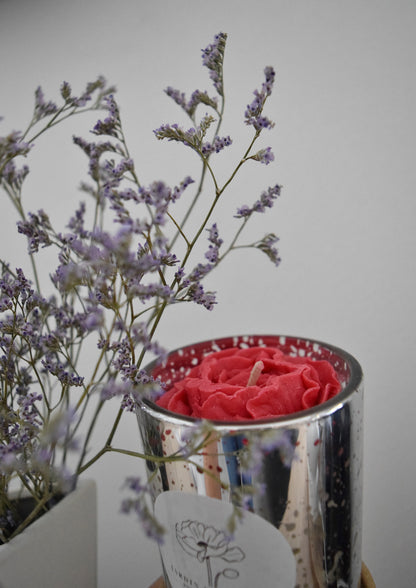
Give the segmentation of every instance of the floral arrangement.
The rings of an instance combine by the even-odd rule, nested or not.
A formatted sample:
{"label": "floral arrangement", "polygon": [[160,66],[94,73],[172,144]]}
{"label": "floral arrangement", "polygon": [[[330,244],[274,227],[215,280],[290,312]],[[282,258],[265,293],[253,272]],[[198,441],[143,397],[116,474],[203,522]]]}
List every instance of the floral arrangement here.
{"label": "floral arrangement", "polygon": [[[0,187],[17,213],[17,231],[27,239],[31,275],[1,259],[0,298],[0,544],[9,541],[76,484],[77,478],[109,451],[143,458],[147,455],[114,446],[114,437],[125,411],[134,411],[139,398],[154,394],[160,388],[143,367],[153,358],[163,361],[166,353],[155,337],[167,307],[190,301],[212,311],[216,303],[216,294],[204,287],[204,279],[233,251],[243,247],[254,247],[267,255],[276,267],[280,262],[275,234],[270,233],[249,244],[242,240],[245,227],[254,214],[270,210],[281,191],[279,184],[267,188],[248,205],[236,206],[233,223],[223,220],[227,227],[226,239],[214,218],[217,206],[241,167],[252,161],[267,165],[275,159],[270,147],[255,147],[263,131],[274,126],[263,110],[274,86],[275,73],[272,67],[265,67],[263,82],[244,112],[244,123],[253,130],[248,145],[242,148],[225,181],[220,182],[215,171],[215,157],[233,143],[230,137],[219,134],[224,120],[224,88],[223,65],[227,35],[220,32],[202,53],[202,60],[214,85],[215,95],[197,90],[188,98],[181,92],[168,86],[165,93],[178,104],[192,123],[188,130],[176,124],[164,124],[154,131],[156,139],[179,142],[200,160],[200,179],[185,178],[173,188],[160,181],[142,185],[125,137],[115,90],[101,77],[86,86],[85,91],[76,96],[67,81],[61,85],[59,103],[46,99],[41,88],[36,89],[33,116],[26,129],[0,137]],[[29,168],[24,162],[50,129],[88,111],[105,112],[92,129],[92,140],[74,136],[73,141],[88,157],[88,180],[80,185],[87,202],[81,202],[65,227],[55,228],[46,210],[28,211],[23,197]],[[119,399],[112,424],[103,443],[94,439],[104,404],[114,397]],[[9,495],[10,488],[25,490],[33,499],[33,510],[22,519]],[[45,282],[38,267],[44,247],[56,252],[56,267]],[[194,192],[183,216],[179,219],[174,205],[184,192]],[[204,260],[194,260],[197,244],[206,240]],[[126,503],[124,509],[145,510],[142,501]],[[127,481],[132,490],[145,491],[136,479]],[[95,358],[83,366],[82,357],[87,353]],[[186,459],[201,448],[191,444]]]}

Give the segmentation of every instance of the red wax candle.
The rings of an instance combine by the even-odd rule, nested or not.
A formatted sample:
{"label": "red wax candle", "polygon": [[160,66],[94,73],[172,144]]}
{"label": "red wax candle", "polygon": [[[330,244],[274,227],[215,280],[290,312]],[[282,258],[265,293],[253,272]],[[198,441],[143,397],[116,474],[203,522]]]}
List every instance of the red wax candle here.
{"label": "red wax candle", "polygon": [[287,355],[277,348],[269,347],[259,347],[243,348],[231,347],[208,355],[181,380],[176,382],[158,399],[157,404],[170,411],[184,415],[213,420],[246,420],[270,418],[289,414],[313,407],[327,401],[339,392],[341,388],[334,369],[328,361]]}

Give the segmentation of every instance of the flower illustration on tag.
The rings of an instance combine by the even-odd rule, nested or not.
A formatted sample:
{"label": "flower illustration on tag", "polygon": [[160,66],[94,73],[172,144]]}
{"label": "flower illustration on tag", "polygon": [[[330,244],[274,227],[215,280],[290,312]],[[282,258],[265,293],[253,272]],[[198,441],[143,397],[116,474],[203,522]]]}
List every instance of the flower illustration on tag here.
{"label": "flower illustration on tag", "polygon": [[239,546],[230,546],[230,540],[223,531],[197,521],[189,520],[176,523],[176,537],[183,550],[189,555],[196,558],[201,563],[205,563],[207,569],[208,583],[208,587],[219,588],[219,581],[222,576],[229,579],[234,579],[239,576],[239,572],[235,569],[227,567],[217,572],[214,577],[211,561],[214,557],[229,563],[240,562],[245,558],[245,554]]}

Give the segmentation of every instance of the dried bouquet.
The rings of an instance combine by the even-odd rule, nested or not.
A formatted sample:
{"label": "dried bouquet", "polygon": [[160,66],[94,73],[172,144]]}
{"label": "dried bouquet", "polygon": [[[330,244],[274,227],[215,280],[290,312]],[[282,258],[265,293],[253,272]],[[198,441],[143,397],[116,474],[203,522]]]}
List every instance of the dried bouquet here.
{"label": "dried bouquet", "polygon": [[[215,87],[215,96],[197,89],[190,97],[169,86],[165,93],[177,103],[191,121],[190,128],[165,123],[154,131],[156,139],[179,142],[193,151],[200,164],[200,178],[185,177],[174,188],[159,180],[143,186],[128,146],[114,90],[102,77],[87,85],[85,91],[76,96],[67,81],[61,85],[59,101],[48,100],[40,87],[36,90],[33,116],[26,129],[0,137],[0,187],[16,211],[17,231],[27,239],[30,272],[14,266],[1,258],[0,299],[0,544],[10,540],[76,485],[77,478],[106,453],[115,452],[141,458],[147,457],[134,450],[114,446],[114,438],[125,411],[134,411],[139,397],[157,393],[159,386],[143,368],[153,358],[163,361],[165,353],[155,334],[168,306],[191,301],[212,311],[216,303],[216,294],[205,287],[204,278],[235,250],[251,246],[266,254],[277,267],[280,261],[273,232],[253,242],[243,242],[243,232],[250,218],[271,208],[281,191],[278,183],[251,197],[249,205],[239,203],[232,218],[215,222],[216,209],[235,176],[249,161],[267,165],[275,159],[269,146],[256,146],[262,132],[274,126],[263,110],[272,91],[275,75],[273,67],[265,67],[263,82],[242,114],[252,132],[247,146],[232,149],[237,155],[225,181],[220,182],[216,172],[216,155],[232,144],[231,136],[219,134],[224,120],[224,91],[223,64],[227,35],[220,32],[202,53],[202,60]],[[88,157],[88,179],[80,185],[86,201],[81,201],[65,227],[55,227],[44,208],[29,212],[24,195],[31,153],[55,125],[70,125],[74,116],[95,110],[104,112],[87,139],[74,135],[73,141]],[[146,485],[131,477],[127,484],[139,494],[124,503],[124,511],[135,510],[144,520],[149,535],[159,531],[144,500]],[[103,405],[116,396],[114,419],[102,442],[96,439],[96,430],[102,427]],[[9,494],[12,487],[33,497],[33,510],[22,518]],[[44,247],[55,253],[56,266],[45,279],[40,269]],[[186,197],[190,201],[183,214],[175,210],[176,200]],[[188,454],[171,458],[190,459],[201,447],[190,444]],[[204,258],[196,261],[197,245],[206,241]]]}

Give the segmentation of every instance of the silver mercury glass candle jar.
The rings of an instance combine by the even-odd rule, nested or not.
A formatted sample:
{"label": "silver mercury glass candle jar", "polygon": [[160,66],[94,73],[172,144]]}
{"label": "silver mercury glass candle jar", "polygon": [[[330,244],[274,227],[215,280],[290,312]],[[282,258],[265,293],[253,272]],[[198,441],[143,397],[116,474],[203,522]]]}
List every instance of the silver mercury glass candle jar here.
{"label": "silver mercury glass candle jar", "polygon": [[[268,420],[240,421],[212,421],[207,428],[200,421],[164,410],[149,400],[142,400],[137,412],[144,452],[157,458],[173,458],[162,463],[146,461],[149,483],[153,492],[155,515],[167,531],[160,551],[167,588],[271,588],[359,587],[361,570],[363,378],[361,367],[355,358],[339,348],[314,340],[286,336],[252,335],[225,338],[193,344],[170,353],[164,365],[151,364],[147,369],[153,376],[162,380],[168,388],[182,378],[209,353],[231,347],[277,347],[287,354],[329,361],[334,369],[343,388],[334,398],[313,408]],[[195,456],[188,444],[201,446]]]}

